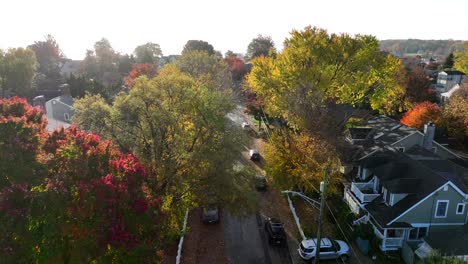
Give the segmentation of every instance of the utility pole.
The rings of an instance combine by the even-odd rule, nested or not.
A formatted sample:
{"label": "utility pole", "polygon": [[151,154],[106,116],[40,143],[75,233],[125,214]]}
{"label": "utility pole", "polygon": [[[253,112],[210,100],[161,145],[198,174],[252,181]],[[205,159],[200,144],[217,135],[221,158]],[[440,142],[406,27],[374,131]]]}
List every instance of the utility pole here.
{"label": "utility pole", "polygon": [[317,264],[319,263],[320,250],[322,231],[322,221],[324,212],[326,195],[327,187],[329,183],[329,177],[330,171],[328,167],[325,169],[324,176],[324,180],[320,184],[321,197],[320,202],[320,209],[318,226],[316,251],[314,263]]}

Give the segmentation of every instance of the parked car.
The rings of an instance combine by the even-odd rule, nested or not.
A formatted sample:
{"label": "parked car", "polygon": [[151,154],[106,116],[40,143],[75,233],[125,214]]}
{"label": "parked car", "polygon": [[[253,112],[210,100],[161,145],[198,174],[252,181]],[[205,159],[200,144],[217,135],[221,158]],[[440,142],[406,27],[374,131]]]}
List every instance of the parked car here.
{"label": "parked car", "polygon": [[250,160],[255,161],[260,161],[260,155],[258,150],[254,149],[250,149],[249,152],[249,154]]}
{"label": "parked car", "polygon": [[275,218],[268,218],[265,222],[265,229],[269,239],[270,243],[284,245],[286,242],[287,237],[284,228],[284,224],[279,220]]}
{"label": "parked car", "polygon": [[243,122],[241,126],[243,129],[249,129],[250,128],[250,124],[246,122]]}
{"label": "parked car", "polygon": [[258,190],[266,190],[267,186],[267,184],[266,177],[262,175],[256,175],[255,178],[255,188]]}
{"label": "parked car", "polygon": [[206,224],[218,223],[220,219],[219,210],[219,208],[215,206],[211,206],[213,207],[206,207],[202,209],[202,222]]}
{"label": "parked car", "polygon": [[[336,259],[340,258],[343,262],[349,259],[350,253],[350,248],[346,242],[338,240],[335,240],[328,238],[321,239],[319,258],[322,259]],[[305,260],[311,260],[315,258],[317,246],[316,247],[317,239],[309,239],[307,240],[303,240],[300,244],[298,251],[301,258]]]}

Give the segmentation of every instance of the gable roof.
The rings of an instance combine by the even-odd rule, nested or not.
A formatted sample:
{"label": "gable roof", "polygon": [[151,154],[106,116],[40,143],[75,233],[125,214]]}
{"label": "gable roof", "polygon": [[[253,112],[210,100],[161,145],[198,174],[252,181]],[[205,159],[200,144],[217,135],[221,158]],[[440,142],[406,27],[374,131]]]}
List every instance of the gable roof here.
{"label": "gable roof", "polygon": [[[381,151],[360,161],[360,164],[370,170],[380,181],[382,186],[394,194],[408,194],[403,199],[392,206],[388,206],[383,203],[382,198],[378,198],[364,206],[367,210],[376,220],[379,224],[383,227],[391,223],[418,203],[425,199],[437,190],[448,184],[452,184],[460,190],[467,193],[468,170],[448,160],[443,159],[419,146],[414,146],[405,153],[400,152],[392,148]],[[370,167],[366,167],[365,164],[370,164]]]}
{"label": "gable roof", "polygon": [[[417,134],[422,137],[424,137],[424,133],[416,129],[403,124],[398,121],[384,115],[380,115],[369,119],[363,126],[355,128],[348,129],[347,133],[351,136],[351,133],[355,133],[367,131],[370,129],[372,130],[365,135],[366,140],[360,140],[360,143],[352,143],[357,146],[358,146],[361,152],[359,153],[358,159],[362,159],[384,149],[389,146],[394,146],[407,138]],[[441,145],[436,141],[434,139],[432,143],[450,153],[455,158],[460,157],[460,155],[455,153],[451,150]],[[422,144],[422,138],[421,139]]]}

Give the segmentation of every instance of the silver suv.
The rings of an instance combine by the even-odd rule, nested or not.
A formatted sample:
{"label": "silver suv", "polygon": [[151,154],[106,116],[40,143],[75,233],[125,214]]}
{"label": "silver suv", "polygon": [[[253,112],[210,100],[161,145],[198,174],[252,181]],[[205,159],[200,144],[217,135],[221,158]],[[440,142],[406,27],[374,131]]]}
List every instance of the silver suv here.
{"label": "silver suv", "polygon": [[[319,258],[322,259],[335,259],[339,258],[343,261],[345,261],[349,258],[350,254],[350,249],[346,242],[338,240],[334,240],[326,238],[321,239]],[[300,244],[298,251],[301,258],[305,260],[310,260],[315,258],[317,246],[316,247],[317,239],[309,239],[307,240],[303,240]]]}

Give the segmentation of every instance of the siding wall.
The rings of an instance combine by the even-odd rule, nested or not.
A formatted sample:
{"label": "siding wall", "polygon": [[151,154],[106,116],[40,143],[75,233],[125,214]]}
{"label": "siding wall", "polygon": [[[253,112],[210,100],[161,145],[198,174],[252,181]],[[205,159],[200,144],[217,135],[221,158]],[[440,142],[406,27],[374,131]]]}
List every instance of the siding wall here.
{"label": "siding wall", "polygon": [[[429,223],[433,224],[444,223],[465,223],[467,212],[467,206],[466,206],[464,214],[460,215],[456,214],[457,205],[462,202],[463,196],[458,193],[455,189],[449,186],[447,192],[442,189],[401,217],[397,220],[398,222],[419,223]],[[435,213],[437,202],[437,200],[449,200],[448,210],[446,218],[435,218]]]}

